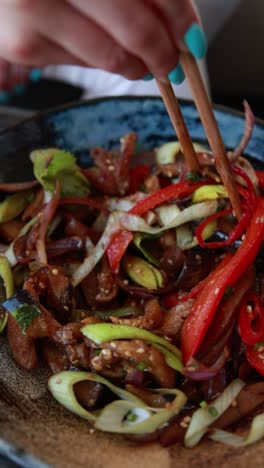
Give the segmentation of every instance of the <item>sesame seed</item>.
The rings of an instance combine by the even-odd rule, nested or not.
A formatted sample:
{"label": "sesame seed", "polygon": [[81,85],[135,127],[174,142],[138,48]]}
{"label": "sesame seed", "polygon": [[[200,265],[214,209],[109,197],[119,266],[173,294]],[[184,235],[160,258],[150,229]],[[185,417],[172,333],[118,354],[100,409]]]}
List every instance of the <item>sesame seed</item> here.
{"label": "sesame seed", "polygon": [[109,171],[113,172],[115,169],[116,168],[112,165],[111,165],[108,167]]}
{"label": "sesame seed", "polygon": [[216,288],[214,292],[214,293],[216,296],[219,292],[219,288]]}
{"label": "sesame seed", "polygon": [[39,286],[41,289],[45,289],[45,286],[43,282],[39,282]]}
{"label": "sesame seed", "polygon": [[187,428],[188,426],[188,424],[183,421],[185,420],[181,421],[180,426],[183,428]]}
{"label": "sesame seed", "polygon": [[260,346],[258,349],[258,350],[261,354],[264,350],[264,346]]}
{"label": "sesame seed", "polygon": [[95,429],[91,428],[89,430],[90,435],[91,434],[95,433]]}
{"label": "sesame seed", "polygon": [[64,305],[63,308],[64,310],[69,311],[69,307],[66,305]]}
{"label": "sesame seed", "polygon": [[185,416],[183,420],[185,423],[189,423],[191,421],[191,417],[189,416]]}
{"label": "sesame seed", "polygon": [[145,352],[144,348],[140,348],[136,351],[141,354]]}
{"label": "sesame seed", "polygon": [[232,407],[237,407],[237,401],[235,400],[233,400],[231,404]]}
{"label": "sesame seed", "polygon": [[247,313],[251,315],[252,313],[252,306],[248,305],[247,305]]}
{"label": "sesame seed", "polygon": [[52,274],[56,276],[56,274],[57,276],[59,272],[58,269],[54,268],[53,270],[52,268]]}

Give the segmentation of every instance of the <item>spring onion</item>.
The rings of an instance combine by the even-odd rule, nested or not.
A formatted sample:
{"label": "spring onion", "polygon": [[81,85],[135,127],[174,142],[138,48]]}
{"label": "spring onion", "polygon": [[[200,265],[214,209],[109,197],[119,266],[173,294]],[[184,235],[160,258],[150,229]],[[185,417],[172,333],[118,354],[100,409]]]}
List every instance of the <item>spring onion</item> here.
{"label": "spring onion", "polygon": [[234,434],[218,429],[214,429],[212,434],[208,436],[212,439],[212,440],[236,447],[244,447],[248,445],[252,444],[260,440],[264,437],[264,413],[254,416],[248,435],[245,437]]}
{"label": "spring onion", "polygon": [[208,429],[210,425],[216,421],[226,410],[241,391],[245,384],[240,379],[236,379],[229,385],[225,389],[221,395],[210,404],[208,404],[205,408],[201,408],[195,411],[193,415],[185,435],[184,443],[186,447],[192,447],[198,444],[201,439]]}

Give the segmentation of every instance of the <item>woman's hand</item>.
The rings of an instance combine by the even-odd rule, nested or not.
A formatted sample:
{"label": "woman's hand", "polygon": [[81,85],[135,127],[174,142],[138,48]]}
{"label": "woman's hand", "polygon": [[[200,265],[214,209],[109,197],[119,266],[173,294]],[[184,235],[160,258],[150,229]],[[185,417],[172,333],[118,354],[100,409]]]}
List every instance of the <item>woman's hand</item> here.
{"label": "woman's hand", "polygon": [[187,46],[197,58],[201,58],[206,51],[205,39],[196,14],[190,0],[83,0],[0,0],[0,56],[10,62],[33,67],[41,67],[51,64],[75,64],[97,68],[120,74],[130,79],[139,79],[149,72],[163,80],[177,65],[179,57],[179,50]]}

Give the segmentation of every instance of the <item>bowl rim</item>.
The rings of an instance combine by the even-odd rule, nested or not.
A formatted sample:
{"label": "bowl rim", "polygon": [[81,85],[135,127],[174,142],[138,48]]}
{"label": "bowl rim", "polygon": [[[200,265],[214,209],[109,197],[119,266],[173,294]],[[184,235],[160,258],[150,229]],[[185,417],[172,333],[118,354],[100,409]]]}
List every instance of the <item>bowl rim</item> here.
{"label": "bowl rim", "polygon": [[[17,128],[21,125],[50,116],[50,115],[65,111],[65,110],[109,101],[114,100],[121,101],[125,100],[138,101],[150,99],[162,102],[161,96],[153,95],[132,95],[128,95],[106,96],[89,99],[77,100],[61,105],[50,108],[43,111],[38,111],[32,115],[28,117],[23,118],[19,121],[4,128],[0,132],[0,136],[3,136],[11,130],[13,130]],[[245,116],[243,112],[224,105],[216,104],[212,102],[213,110],[228,113],[235,116],[240,117],[244,120]],[[180,105],[183,104],[188,104],[192,105],[196,107],[194,102],[192,99],[182,98],[178,99]],[[258,118],[260,117],[255,117],[255,122],[259,125],[264,128],[264,119]]]}

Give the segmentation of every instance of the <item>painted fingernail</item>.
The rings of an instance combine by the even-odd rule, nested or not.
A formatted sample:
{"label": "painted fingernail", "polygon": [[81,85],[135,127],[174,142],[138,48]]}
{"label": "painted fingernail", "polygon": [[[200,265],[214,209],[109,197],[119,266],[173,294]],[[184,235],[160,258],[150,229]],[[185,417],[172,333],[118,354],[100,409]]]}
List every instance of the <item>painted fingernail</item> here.
{"label": "painted fingernail", "polygon": [[178,64],[176,68],[171,71],[168,76],[169,80],[173,83],[177,85],[181,84],[184,80],[185,79],[185,75],[183,70],[180,64]]}
{"label": "painted fingernail", "polygon": [[10,97],[11,97],[9,92],[4,91],[0,91],[0,104],[2,104],[2,105],[6,104],[10,101]]}
{"label": "painted fingernail", "polygon": [[22,96],[24,93],[26,89],[26,86],[24,84],[20,83],[16,85],[13,90],[14,94],[16,94],[18,96]]}
{"label": "painted fingernail", "polygon": [[40,80],[42,72],[41,70],[42,69],[36,68],[31,71],[30,76],[31,81],[32,81],[36,82]]}
{"label": "painted fingernail", "polygon": [[152,74],[150,73],[149,73],[143,77],[143,80],[146,81],[152,80],[154,78]]}
{"label": "painted fingernail", "polygon": [[207,49],[207,41],[204,33],[201,27],[198,23],[194,23],[187,31],[185,34],[184,39],[185,44],[189,50],[196,59],[200,59],[204,57],[206,53]]}

